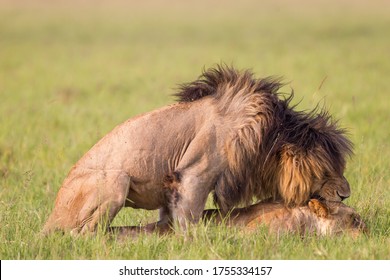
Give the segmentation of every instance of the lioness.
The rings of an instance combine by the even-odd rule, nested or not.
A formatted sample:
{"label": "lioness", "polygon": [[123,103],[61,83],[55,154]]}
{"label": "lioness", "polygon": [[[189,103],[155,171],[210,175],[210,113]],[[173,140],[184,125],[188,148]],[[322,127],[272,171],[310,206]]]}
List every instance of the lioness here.
{"label": "lioness", "polygon": [[[322,236],[329,235],[336,235],[342,233],[346,233],[356,237],[361,233],[367,231],[366,225],[362,220],[359,214],[352,208],[341,202],[322,202],[317,199],[311,199],[306,206],[289,208],[281,203],[273,202],[261,202],[245,208],[239,208],[232,210],[227,221],[228,225],[233,225],[242,226],[248,229],[253,229],[261,224],[265,224],[271,232],[290,232],[304,234],[310,234],[314,233]],[[213,218],[219,223],[226,218],[226,215],[221,215],[219,211],[214,209],[204,211],[204,216],[206,219]]]}
{"label": "lioness", "polygon": [[[355,238],[362,233],[368,233],[367,227],[360,216],[354,209],[341,202],[322,202],[317,199],[311,199],[307,205],[293,208],[286,207],[283,203],[266,201],[257,203],[248,207],[233,209],[230,213],[226,214],[221,213],[219,209],[208,209],[203,212],[203,217],[204,221],[212,221],[218,224],[223,222],[230,226],[238,226],[251,231],[261,225],[265,225],[271,233],[297,233],[301,235],[308,235],[315,234],[321,236],[334,236],[343,233],[347,234]],[[172,228],[168,225],[163,225],[156,223],[152,223],[142,227],[111,227],[110,230],[118,233],[121,238],[128,236],[136,237],[140,232],[149,233],[156,231],[162,234],[171,232]]]}
{"label": "lioness", "polygon": [[238,204],[248,205],[254,197],[261,199],[270,197],[282,200],[284,204],[292,207],[306,204],[311,197],[318,196],[330,201],[340,201],[350,195],[349,185],[344,175],[347,156],[352,153],[352,144],[346,137],[344,131],[334,123],[326,112],[297,112],[290,104],[291,98],[280,98],[279,91],[281,83],[274,79],[255,79],[250,71],[240,72],[231,68],[220,66],[204,73],[198,80],[183,86],[181,92],[177,94],[180,102],[131,119],[118,126],[95,145],[75,164],[64,181],[58,193],[53,211],[44,227],[44,233],[57,230],[79,233],[95,231],[99,222],[108,226],[122,207],[144,208],[149,210],[160,209],[160,224],[175,221],[184,229],[188,221],[197,222],[202,215],[208,195],[213,192],[215,202],[224,213]]}

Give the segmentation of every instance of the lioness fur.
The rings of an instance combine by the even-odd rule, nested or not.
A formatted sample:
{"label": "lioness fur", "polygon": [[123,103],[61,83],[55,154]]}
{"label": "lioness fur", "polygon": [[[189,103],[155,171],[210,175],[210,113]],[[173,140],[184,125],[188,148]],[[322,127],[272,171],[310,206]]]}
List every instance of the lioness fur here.
{"label": "lioness fur", "polygon": [[[362,234],[368,232],[367,228],[360,216],[354,209],[341,202],[327,202],[316,199],[311,199],[307,205],[295,207],[287,207],[282,202],[263,201],[244,208],[235,208],[226,214],[222,213],[219,209],[208,209],[203,212],[203,220],[206,222],[210,221],[217,224],[224,223],[229,226],[234,226],[239,227],[246,231],[252,231],[261,226],[266,226],[271,233],[281,234],[286,233],[291,233],[303,235],[334,236],[341,234],[346,234],[355,238]],[[121,227],[112,227],[111,231],[116,232],[121,239],[128,236],[135,237],[140,233],[151,233],[156,231],[161,234],[171,233],[172,226],[153,223],[145,226]]]}
{"label": "lioness fur", "polygon": [[306,204],[310,198],[317,196],[329,201],[339,201],[350,195],[349,184],[343,175],[346,163],[346,157],[352,153],[352,145],[345,135],[345,131],[337,126],[325,111],[300,112],[290,105],[292,97],[284,98],[278,92],[282,85],[276,78],[255,79],[250,71],[238,71],[224,65],[206,71],[196,81],[182,86],[178,96],[179,102],[128,120],[111,131],[95,145],[73,166],[58,193],[53,211],[42,230],[45,234],[54,230],[71,231],[75,233],[94,232],[100,223],[107,227],[122,207],[144,208],[149,210],[160,209],[160,223],[165,224],[176,220],[183,229],[188,221],[197,222],[201,216],[208,195],[213,192],[215,202],[224,214],[236,205],[249,205],[253,198],[262,199],[270,197],[281,200],[290,207]]}
{"label": "lioness fur", "polygon": [[248,207],[233,209],[228,217],[216,209],[206,210],[203,215],[207,219],[213,218],[218,223],[225,220],[228,225],[242,226],[249,230],[253,230],[260,225],[266,225],[271,232],[276,233],[298,233],[302,235],[309,234],[314,234],[322,236],[331,236],[346,233],[354,237],[356,237],[363,232],[367,232],[367,229],[359,214],[352,208],[341,202],[322,202],[316,199],[311,199],[306,206],[302,206],[290,208],[279,202],[261,202]]}

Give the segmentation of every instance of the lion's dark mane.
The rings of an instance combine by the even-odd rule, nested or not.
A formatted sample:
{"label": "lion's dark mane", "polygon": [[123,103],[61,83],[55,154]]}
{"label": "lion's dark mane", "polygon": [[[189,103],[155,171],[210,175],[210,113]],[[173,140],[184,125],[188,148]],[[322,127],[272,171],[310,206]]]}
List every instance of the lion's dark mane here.
{"label": "lion's dark mane", "polygon": [[176,96],[180,102],[194,102],[203,98],[214,98],[219,107],[219,111],[226,119],[226,125],[232,126],[232,134],[227,146],[227,155],[229,163],[229,167],[221,176],[216,183],[214,194],[215,201],[223,209],[228,209],[235,205],[242,203],[249,204],[255,195],[258,199],[278,196],[279,192],[284,192],[285,196],[291,196],[291,200],[299,201],[296,196],[305,196],[308,186],[301,186],[302,190],[289,191],[287,186],[281,186],[281,177],[289,175],[282,170],[292,170],[293,165],[286,169],[286,165],[295,164],[294,161],[286,160],[286,157],[299,158],[300,167],[294,171],[300,173],[303,184],[309,184],[313,182],[309,179],[304,177],[317,177],[326,172],[342,174],[346,163],[346,157],[352,153],[352,144],[345,135],[346,131],[337,126],[337,122],[332,120],[328,111],[315,109],[309,112],[296,110],[290,103],[293,98],[293,93],[289,95],[281,94],[280,90],[283,85],[279,78],[270,77],[262,79],[255,79],[253,73],[249,71],[238,71],[231,67],[223,66],[218,66],[204,72],[196,81],[182,85]]}

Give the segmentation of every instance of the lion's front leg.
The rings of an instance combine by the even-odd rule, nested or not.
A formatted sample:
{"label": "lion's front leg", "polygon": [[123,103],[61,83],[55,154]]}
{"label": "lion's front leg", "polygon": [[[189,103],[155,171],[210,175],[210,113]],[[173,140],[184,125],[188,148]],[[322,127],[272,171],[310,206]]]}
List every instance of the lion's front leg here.
{"label": "lion's front leg", "polygon": [[165,185],[167,189],[167,198],[170,219],[174,223],[178,223],[181,229],[185,230],[187,227],[187,223],[197,223],[202,216],[208,195],[211,190],[211,188],[209,180],[202,179],[202,176],[192,174],[186,175],[181,175],[181,173],[176,172],[172,175],[168,176]]}
{"label": "lion's front leg", "polygon": [[226,156],[220,154],[219,151],[224,148],[218,145],[223,145],[224,141],[216,141],[215,137],[216,133],[214,125],[209,126],[205,125],[189,145],[184,154],[172,173],[168,175],[165,179],[164,185],[166,189],[166,205],[169,211],[169,215],[173,223],[177,223],[181,229],[186,229],[188,223],[197,223],[201,218],[209,194],[215,187],[217,180],[227,165]]}

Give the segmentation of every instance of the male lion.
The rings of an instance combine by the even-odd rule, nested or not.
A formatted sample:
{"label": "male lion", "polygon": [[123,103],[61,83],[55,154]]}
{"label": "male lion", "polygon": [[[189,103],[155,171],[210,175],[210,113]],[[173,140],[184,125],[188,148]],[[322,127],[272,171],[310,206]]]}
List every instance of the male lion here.
{"label": "male lion", "polygon": [[[218,224],[225,223],[229,226],[237,226],[252,231],[260,225],[265,225],[271,233],[297,233],[303,236],[307,234],[315,234],[319,236],[333,236],[345,233],[353,237],[357,237],[362,233],[368,233],[367,227],[360,216],[354,209],[341,202],[327,202],[316,199],[311,199],[306,206],[288,207],[282,203],[273,201],[263,201],[244,208],[235,208],[226,214],[222,213],[217,209],[212,209],[204,210],[203,215],[203,221],[209,221],[210,220]],[[169,233],[173,229],[167,224],[152,223],[145,226],[119,227],[113,227],[109,229],[113,232],[116,232],[120,238],[129,236],[136,237],[140,232],[151,233],[156,231],[162,234]]]}
{"label": "male lion", "polygon": [[352,153],[352,143],[346,138],[344,130],[338,128],[326,112],[298,112],[290,104],[292,97],[280,98],[279,90],[282,85],[277,79],[255,79],[250,71],[241,72],[225,66],[219,66],[203,73],[197,81],[183,85],[178,95],[179,102],[128,120],[114,129],[89,150],[72,168],[58,193],[53,211],[44,227],[45,233],[55,230],[70,230],[74,233],[95,231],[99,222],[107,227],[122,207],[144,208],[149,210],[160,209],[160,224],[176,221],[184,229],[187,221],[197,222],[201,216],[209,193],[213,193],[215,202],[224,213],[236,205],[250,203],[254,196],[258,199],[268,198],[281,199],[288,206],[304,205],[312,197],[320,197],[329,201],[340,201],[350,195],[349,184],[343,175],[347,156]]}

